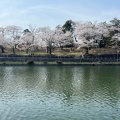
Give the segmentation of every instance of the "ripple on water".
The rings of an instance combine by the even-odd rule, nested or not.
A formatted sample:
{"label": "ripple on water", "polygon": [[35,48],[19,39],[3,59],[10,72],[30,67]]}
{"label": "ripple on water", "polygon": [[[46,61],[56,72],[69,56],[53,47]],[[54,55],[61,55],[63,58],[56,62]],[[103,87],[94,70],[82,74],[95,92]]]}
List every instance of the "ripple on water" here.
{"label": "ripple on water", "polygon": [[73,120],[73,119],[77,120],[81,119],[85,120],[89,119],[90,120],[108,120],[106,119],[112,120],[114,119],[119,120],[120,116],[120,91],[119,87],[120,83],[120,75],[116,73],[120,68],[113,66],[112,68],[104,67],[85,67],[71,66],[63,67],[65,66],[58,67],[49,66],[47,67],[3,67],[0,71],[0,120],[17,120],[32,120],[40,120],[38,119],[53,120],[61,119],[66,120]]}

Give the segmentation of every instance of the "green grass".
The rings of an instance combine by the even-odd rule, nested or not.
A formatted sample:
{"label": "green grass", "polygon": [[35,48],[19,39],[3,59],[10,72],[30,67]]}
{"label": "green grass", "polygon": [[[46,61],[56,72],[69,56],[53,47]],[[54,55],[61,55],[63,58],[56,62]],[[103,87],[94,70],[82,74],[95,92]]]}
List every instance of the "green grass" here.
{"label": "green grass", "polygon": [[[70,48],[64,48],[62,51],[60,48],[56,48],[52,50],[52,54],[58,56],[80,56],[84,50],[84,54],[83,52],[84,55],[85,51],[84,49],[77,50],[74,48],[70,53]],[[106,48],[94,48],[90,50],[89,49],[89,54],[90,54],[96,55],[101,54],[116,53],[117,50],[116,49]],[[34,52],[29,50],[29,53],[27,54],[26,51],[23,51],[15,50],[15,52],[17,55],[31,55],[29,54],[34,53],[34,55],[40,55],[44,56],[49,55],[49,53],[38,51]],[[2,53],[6,55],[13,54],[11,50],[6,50],[5,52],[7,53]],[[97,52],[94,52],[95,51]]]}
{"label": "green grass", "polygon": [[58,56],[80,56],[82,54],[80,52],[76,52],[72,51],[74,52],[54,52],[51,54]]}
{"label": "green grass", "polygon": [[[79,52],[68,52],[70,53],[66,52],[54,52],[51,54],[58,56],[80,56],[81,53]],[[49,55],[49,53],[43,52],[31,52],[35,54],[33,55],[40,55],[44,56]],[[16,52],[17,55],[31,55],[29,54],[31,53],[27,54],[26,52],[22,51],[23,52]]]}
{"label": "green grass", "polygon": [[[92,62],[61,62],[63,63],[58,65],[119,65],[120,65],[120,62],[101,62],[103,63],[95,62],[90,63]],[[28,63],[26,62],[0,62],[0,65],[6,65],[4,66],[11,65],[22,65],[20,66],[28,65]],[[56,62],[47,62],[46,64],[43,62],[34,62],[33,66],[34,65],[57,65],[59,64]]]}

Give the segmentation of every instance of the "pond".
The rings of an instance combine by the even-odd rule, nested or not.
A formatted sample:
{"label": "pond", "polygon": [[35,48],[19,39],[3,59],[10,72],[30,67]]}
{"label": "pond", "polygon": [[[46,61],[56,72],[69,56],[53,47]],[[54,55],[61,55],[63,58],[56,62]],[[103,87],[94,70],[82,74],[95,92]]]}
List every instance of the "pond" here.
{"label": "pond", "polygon": [[20,66],[12,67],[0,67],[0,120],[119,120],[120,118],[120,75],[119,70],[120,72],[120,66],[42,66],[36,67],[38,66],[31,67],[27,66],[21,67]]}

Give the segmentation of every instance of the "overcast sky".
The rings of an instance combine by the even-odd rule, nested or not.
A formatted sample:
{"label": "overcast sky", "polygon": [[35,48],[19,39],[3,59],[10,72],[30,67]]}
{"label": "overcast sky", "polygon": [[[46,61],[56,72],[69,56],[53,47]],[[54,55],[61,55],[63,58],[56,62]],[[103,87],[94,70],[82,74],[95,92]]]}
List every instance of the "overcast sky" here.
{"label": "overcast sky", "polygon": [[0,26],[14,25],[18,25],[25,28],[30,24],[34,26],[49,26],[53,28],[57,25],[61,24],[62,26],[67,20],[80,21],[102,21],[102,22],[111,20],[115,17],[118,17],[116,18],[120,19],[120,0],[0,0]]}

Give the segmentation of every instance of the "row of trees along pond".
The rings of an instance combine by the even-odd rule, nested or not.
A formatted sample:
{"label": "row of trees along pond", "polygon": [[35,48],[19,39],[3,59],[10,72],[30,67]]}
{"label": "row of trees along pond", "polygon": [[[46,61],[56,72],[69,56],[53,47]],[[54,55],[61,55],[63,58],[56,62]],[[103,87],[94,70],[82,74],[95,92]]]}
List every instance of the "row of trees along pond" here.
{"label": "row of trees along pond", "polygon": [[119,47],[120,39],[120,20],[116,18],[115,18],[108,23],[104,22],[97,23],[99,22],[89,22],[91,21],[86,22],[78,21],[74,21],[70,20],[66,21],[64,25],[59,25],[54,29],[49,28],[51,27],[33,27],[30,25],[29,24],[29,28],[24,30],[19,26],[11,25],[13,26],[0,27],[0,48],[2,53],[6,52],[3,50],[8,47],[8,46],[12,48],[13,53],[15,54],[15,49],[24,50],[27,52],[33,47],[36,48],[40,47],[43,48],[47,48],[47,53],[48,51],[50,55],[51,53],[51,49],[54,47],[60,47],[61,49],[66,46],[73,46],[77,49],[83,48],[86,50],[86,54],[88,54],[89,47],[90,48],[95,48],[100,47],[98,48],[109,46],[112,48],[117,48]]}

